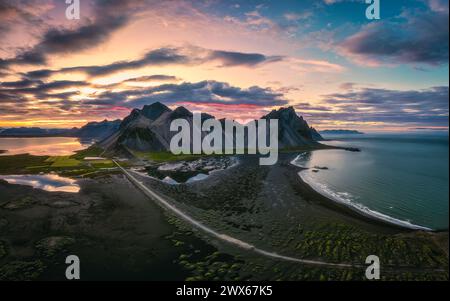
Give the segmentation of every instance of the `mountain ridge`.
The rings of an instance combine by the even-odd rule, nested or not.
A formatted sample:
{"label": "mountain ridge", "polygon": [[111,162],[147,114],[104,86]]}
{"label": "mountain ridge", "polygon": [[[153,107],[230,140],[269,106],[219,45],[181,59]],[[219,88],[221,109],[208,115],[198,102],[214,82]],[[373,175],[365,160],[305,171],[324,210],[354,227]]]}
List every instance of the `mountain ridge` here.
{"label": "mountain ridge", "polygon": [[[144,105],[141,109],[135,108],[125,118],[108,121],[90,122],[79,128],[63,129],[21,128],[3,129],[0,133],[1,137],[45,137],[54,136],[88,138],[96,140],[98,146],[102,147],[109,155],[124,151],[168,151],[170,147],[170,141],[177,132],[170,131],[170,125],[173,120],[181,118],[187,120],[192,129],[193,123],[193,113],[181,105],[173,110],[160,102],[150,104]],[[319,132],[314,128],[309,126],[306,120],[297,114],[294,108],[290,106],[273,110],[260,118],[263,120],[278,119],[278,128],[279,148],[292,148],[304,146],[313,146],[323,139]],[[208,119],[217,119],[213,116],[202,112],[201,117],[202,122]],[[224,131],[225,119],[218,119]],[[202,130],[201,134],[202,139],[209,133]],[[248,131],[245,130],[245,144],[248,140]],[[191,150],[193,148],[191,139]]]}
{"label": "mountain ridge", "polygon": [[112,134],[118,130],[122,120],[118,119],[110,121],[106,120],[97,122],[97,121],[87,123],[79,128],[74,127],[69,129],[59,128],[22,127],[5,128],[0,131],[0,137],[74,137],[86,139],[93,139],[98,141],[103,139]]}
{"label": "mountain ridge", "polygon": [[357,130],[352,130],[340,129],[336,129],[334,130],[323,130],[319,132],[322,134],[364,134],[364,133]]}
{"label": "mountain ridge", "polygon": [[[193,122],[193,113],[182,106],[172,110],[160,102],[156,102],[150,105],[146,105],[141,109],[133,109],[129,115],[123,119],[118,131],[106,139],[98,143],[100,147],[104,148],[106,153],[113,154],[124,149],[139,151],[168,151],[170,147],[170,141],[177,132],[170,131],[170,125],[173,120],[181,118],[187,120],[192,129]],[[261,118],[266,120],[275,119],[279,119],[279,148],[292,148],[302,146],[313,146],[323,139],[319,133],[312,127],[300,116],[295,111],[294,107],[289,107],[273,110]],[[206,113],[202,113],[201,117],[202,121],[215,117]],[[202,131],[201,133],[202,139],[209,133]],[[224,120],[220,119],[220,121],[223,127]],[[192,149],[192,138],[190,148]]]}

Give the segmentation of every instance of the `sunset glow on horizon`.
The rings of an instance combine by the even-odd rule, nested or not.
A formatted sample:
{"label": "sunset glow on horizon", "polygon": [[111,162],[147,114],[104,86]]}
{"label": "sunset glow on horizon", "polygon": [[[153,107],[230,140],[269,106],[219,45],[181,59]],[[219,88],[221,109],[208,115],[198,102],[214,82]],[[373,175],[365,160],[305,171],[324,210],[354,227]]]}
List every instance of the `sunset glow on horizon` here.
{"label": "sunset glow on horizon", "polygon": [[319,129],[359,129],[365,131],[400,131],[419,128],[448,129],[448,0],[382,1],[382,20],[366,20],[364,1],[286,1],[280,2],[258,0],[214,1],[209,0],[193,1],[186,0],[160,1],[148,0],[130,1],[81,0],[81,20],[68,20],[65,16],[66,4],[62,1],[44,1],[40,0],[0,1],[0,35],[2,42],[0,50],[0,128],[15,127],[69,128],[79,127],[88,122],[124,118],[133,109],[159,101],[172,108],[182,105],[191,110],[206,112],[218,118],[231,118],[243,122],[260,117],[277,108],[291,106],[313,126]]}

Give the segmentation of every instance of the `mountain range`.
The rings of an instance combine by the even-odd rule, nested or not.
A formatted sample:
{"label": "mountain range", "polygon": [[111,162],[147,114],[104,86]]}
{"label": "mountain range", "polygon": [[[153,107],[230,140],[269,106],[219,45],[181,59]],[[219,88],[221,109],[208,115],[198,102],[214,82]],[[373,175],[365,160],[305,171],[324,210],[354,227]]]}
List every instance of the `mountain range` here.
{"label": "mountain range", "polygon": [[[186,119],[192,129],[193,119],[193,113],[181,106],[173,110],[159,102],[143,106],[142,109],[134,109],[122,120],[118,119],[112,121],[104,120],[100,122],[90,122],[80,128],[64,129],[44,129],[35,127],[9,128],[0,130],[0,137],[48,137],[52,136],[75,137],[97,140],[97,145],[104,149],[107,154],[114,154],[132,151],[169,151],[171,138],[177,133],[170,131],[170,125],[173,120],[181,118]],[[278,119],[278,128],[279,148],[293,148],[307,145],[312,146],[323,139],[319,132],[310,126],[302,117],[297,115],[293,106],[272,111],[260,119]],[[202,112],[201,121],[216,117]],[[248,137],[246,130],[245,141],[246,146]],[[202,138],[209,133],[201,132]],[[218,120],[224,125],[225,119]]]}
{"label": "mountain range", "polygon": [[8,128],[0,129],[0,137],[76,137],[86,139],[92,139],[98,141],[104,139],[114,133],[118,130],[122,120],[118,119],[112,121],[104,120],[100,122],[90,122],[80,128],[62,129],[51,129],[35,127],[28,127]]}
{"label": "mountain range", "polygon": [[[107,153],[114,153],[131,150],[138,151],[169,151],[171,138],[177,133],[170,131],[170,125],[172,121],[179,118],[186,119],[192,129],[193,119],[193,113],[182,106],[172,110],[160,102],[157,102],[150,105],[146,105],[141,109],[134,109],[122,122],[119,127],[119,130],[104,140],[99,142],[99,146],[105,149]],[[308,145],[311,146],[318,143],[317,141],[323,140],[322,136],[313,128],[309,126],[305,120],[297,115],[293,107],[288,107],[272,111],[261,118],[266,120],[275,119],[279,119],[278,128],[279,148],[290,148]],[[201,117],[202,121],[215,117],[211,115],[202,113]],[[208,133],[202,132],[202,138]],[[218,120],[223,124],[225,119]],[[191,140],[191,150],[192,148],[192,138]]]}

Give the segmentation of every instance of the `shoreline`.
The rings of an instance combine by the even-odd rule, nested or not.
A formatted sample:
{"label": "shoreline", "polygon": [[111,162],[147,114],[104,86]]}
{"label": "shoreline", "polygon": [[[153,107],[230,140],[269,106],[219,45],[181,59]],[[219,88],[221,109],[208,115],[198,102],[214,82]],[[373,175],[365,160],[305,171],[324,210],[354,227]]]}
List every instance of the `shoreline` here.
{"label": "shoreline", "polygon": [[[191,239],[196,239],[209,246],[227,254],[244,256],[245,260],[255,260],[268,263],[270,274],[274,261],[282,271],[295,264],[316,263],[312,265],[303,265],[298,273],[304,277],[321,262],[359,264],[364,262],[364,254],[383,254],[387,261],[397,256],[401,258],[388,268],[394,276],[412,270],[415,275],[446,272],[443,268],[425,263],[423,267],[416,268],[415,256],[409,258],[407,254],[417,254],[418,258],[427,258],[428,254],[423,252],[422,244],[436,251],[441,259],[447,253],[448,233],[437,234],[421,231],[414,231],[366,219],[346,208],[337,206],[303,183],[297,174],[300,168],[289,164],[294,154],[284,154],[277,165],[268,168],[256,165],[258,157],[246,157],[240,164],[213,175],[205,180],[186,185],[171,186],[152,179],[135,176],[153,190],[166,196],[174,206],[214,230],[226,239],[235,238],[248,244],[243,246],[256,246],[271,253],[275,258],[266,258],[267,253],[255,254],[221,241],[197,231],[190,232]],[[162,213],[161,207],[148,200],[133,183],[122,174],[91,179],[80,179],[81,191],[69,201],[64,192],[47,192],[20,185],[1,183],[6,192],[28,191],[19,195],[32,195],[37,198],[34,202],[22,197],[10,204],[22,205],[24,210],[42,210],[42,205],[54,207],[59,211],[53,215],[56,220],[68,214],[69,222],[71,210],[78,210],[77,203],[88,211],[83,214],[77,214],[77,225],[65,223],[72,231],[63,234],[73,238],[74,230],[78,235],[74,238],[81,243],[85,233],[98,232],[98,238],[117,236],[128,238],[112,245],[116,254],[121,254],[120,246],[135,243],[133,239],[142,240],[140,234],[134,236],[126,233],[149,231],[151,221],[140,211],[151,207]],[[84,249],[82,256],[104,257],[103,243],[93,243],[95,252]],[[338,257],[334,257],[334,251],[319,253],[318,248],[330,240],[333,248],[338,248]],[[170,214],[163,214],[172,222],[192,231],[180,218]],[[235,213],[237,225],[230,225],[226,220],[227,213]],[[0,208],[12,215],[23,216],[21,209],[10,209]],[[243,203],[242,199],[251,199],[252,195],[264,195],[264,198],[255,198],[253,203]],[[126,249],[127,254],[131,252],[140,258],[140,249]],[[332,272],[343,270],[340,266],[326,266]],[[176,236],[175,242],[178,250],[184,239]],[[271,185],[255,188],[255,184],[270,181]],[[32,248],[40,237],[27,240]],[[242,204],[247,204],[248,213],[241,212]],[[7,216],[10,225],[21,224]],[[86,206],[82,204],[100,204],[106,201],[105,206]],[[114,262],[111,270],[116,271],[119,264]],[[350,248],[357,247],[353,253],[344,253]],[[157,260],[160,266],[167,265],[166,261]],[[135,273],[131,264],[128,276]],[[94,261],[88,261],[87,266],[95,266]],[[399,251],[393,252],[391,246],[397,246]],[[254,187],[254,193],[247,193],[250,187]],[[266,234],[261,241],[258,232]],[[157,240],[160,246],[168,241]],[[295,188],[303,186],[301,194]],[[36,220],[28,226],[36,227]],[[271,274],[267,278],[274,279],[275,274]],[[284,253],[288,258],[278,258]],[[121,224],[119,234],[116,225]],[[25,235],[34,235],[30,230]],[[158,246],[159,253],[165,251]],[[224,207],[224,201],[231,202]],[[85,246],[77,244],[77,249]],[[180,275],[175,271],[173,277]],[[401,244],[407,242],[407,247]],[[88,222],[95,219],[93,224]],[[298,262],[294,258],[303,260]]]}
{"label": "shoreline", "polygon": [[[341,147],[329,146],[320,143],[314,147],[294,150],[281,150],[280,153],[279,163],[293,167],[287,169],[294,169],[291,176],[301,194],[312,200],[316,200],[322,205],[331,209],[357,218],[364,221],[368,221],[372,224],[377,224],[387,226],[391,228],[401,229],[409,231],[423,231],[436,233],[441,232],[448,232],[448,229],[432,229],[423,226],[411,224],[407,224],[408,222],[397,219],[379,212],[374,211],[364,205],[360,205],[365,208],[358,208],[357,204],[346,203],[340,200],[334,198],[322,192],[318,189],[314,188],[314,185],[305,180],[300,174],[302,171],[307,169],[307,168],[291,163],[296,159],[300,153],[307,152],[311,152],[315,150],[334,149],[339,149],[349,151],[346,147]],[[385,216],[385,218],[378,216],[376,214]],[[366,208],[372,212],[365,211]],[[244,154],[244,158],[248,156]],[[34,157],[36,155],[30,155]]]}
{"label": "shoreline", "polygon": [[[300,190],[310,197],[314,194],[317,196],[312,196],[313,199],[319,199],[324,206],[331,207],[335,209],[359,218],[363,220],[397,229],[401,229],[407,231],[421,231],[433,233],[448,232],[448,229],[434,229],[410,223],[373,210],[361,204],[356,204],[346,203],[340,200],[334,198],[314,188],[314,184],[310,183],[301,176],[302,172],[309,169],[292,163],[297,159],[298,155],[293,159],[288,164],[297,169],[296,176],[300,185]],[[371,211],[369,213],[365,210]]]}

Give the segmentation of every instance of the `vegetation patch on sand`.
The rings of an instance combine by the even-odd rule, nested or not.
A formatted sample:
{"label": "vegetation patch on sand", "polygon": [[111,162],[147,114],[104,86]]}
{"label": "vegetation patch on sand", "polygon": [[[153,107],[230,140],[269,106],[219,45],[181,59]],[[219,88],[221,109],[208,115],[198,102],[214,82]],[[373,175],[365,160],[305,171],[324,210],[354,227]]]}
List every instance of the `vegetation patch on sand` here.
{"label": "vegetation patch on sand", "polygon": [[74,155],[70,156],[70,158],[80,160],[85,158],[86,157],[98,157],[102,154],[104,150],[102,148],[95,145],[93,145],[85,149],[78,151]]}
{"label": "vegetation patch on sand", "polygon": [[137,157],[141,159],[147,160],[155,162],[171,162],[184,160],[183,161],[195,160],[206,156],[207,155],[201,154],[197,155],[191,154],[185,154],[175,155],[170,152],[165,151],[157,152],[140,152],[136,151],[132,153]]}
{"label": "vegetation patch on sand", "polygon": [[0,231],[9,224],[8,220],[4,218],[0,218]]}
{"label": "vegetation patch on sand", "polygon": [[34,198],[30,196],[25,196],[14,200],[10,201],[3,205],[1,206],[5,209],[11,210],[22,209],[34,205],[36,202]]}
{"label": "vegetation patch on sand", "polygon": [[116,167],[116,166],[112,160],[104,159],[106,160],[97,160],[90,162],[91,166],[93,166],[95,168],[111,168]]}
{"label": "vegetation patch on sand", "polygon": [[221,252],[210,246],[202,248],[198,246],[194,248],[184,247],[192,245],[190,241],[196,236],[188,224],[167,212],[167,221],[178,229],[171,234],[165,237],[171,241],[174,247],[180,248],[181,253],[175,263],[177,263],[190,274],[184,281],[227,281],[232,280],[236,281],[250,279],[248,275],[241,275],[240,270],[244,262],[239,255],[236,256]]}
{"label": "vegetation patch on sand", "polygon": [[0,156],[0,174],[10,174],[15,173],[22,172],[26,171],[27,167],[46,167],[50,166],[50,163],[45,161],[50,157],[46,156],[34,156],[27,154],[18,154],[20,155],[4,156]]}
{"label": "vegetation patch on sand", "polygon": [[0,259],[6,256],[7,255],[7,251],[6,244],[2,241],[0,239]]}
{"label": "vegetation patch on sand", "polygon": [[0,280],[20,281],[29,280],[35,280],[41,275],[45,268],[45,266],[43,262],[39,260],[33,261],[13,261],[6,264],[0,267]]}
{"label": "vegetation patch on sand", "polygon": [[82,162],[69,156],[52,156],[45,160],[45,162],[51,163],[51,167],[76,167],[81,165],[83,163]]}
{"label": "vegetation patch on sand", "polygon": [[65,236],[52,236],[43,239],[37,242],[35,246],[39,253],[40,254],[45,257],[52,257],[59,253],[66,251],[67,251],[67,247],[75,243],[75,239]]}
{"label": "vegetation patch on sand", "polygon": [[[74,177],[79,176],[87,176],[92,177],[96,176],[104,170],[115,168],[115,164],[110,159],[98,160],[84,160],[85,157],[98,157],[103,151],[103,149],[96,146],[92,146],[84,150],[79,151],[75,154],[70,156],[36,156],[28,154],[23,154],[7,156],[0,156],[0,174],[8,175],[17,174],[34,174],[55,172],[62,176]],[[127,166],[127,162],[122,162],[122,165]],[[108,170],[109,173],[114,171]]]}

